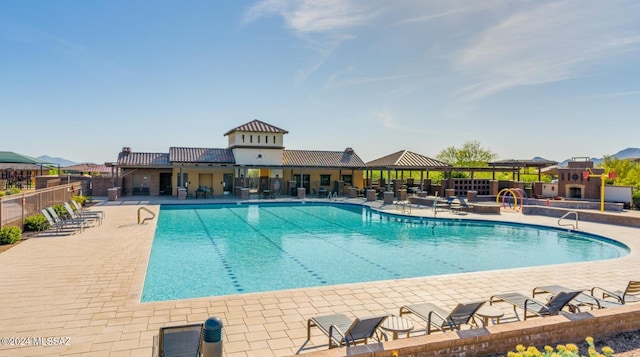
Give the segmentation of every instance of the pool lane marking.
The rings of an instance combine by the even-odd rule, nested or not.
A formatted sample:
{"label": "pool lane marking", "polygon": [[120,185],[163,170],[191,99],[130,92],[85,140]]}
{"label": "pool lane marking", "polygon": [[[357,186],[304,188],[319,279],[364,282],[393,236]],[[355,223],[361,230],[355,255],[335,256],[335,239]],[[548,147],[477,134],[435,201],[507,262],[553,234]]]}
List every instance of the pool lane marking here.
{"label": "pool lane marking", "polygon": [[[286,219],[268,210],[264,206],[260,208],[263,208],[264,212],[269,214],[313,236],[323,241],[332,246],[337,247],[341,251],[349,254],[390,274],[394,277],[399,278],[403,276],[399,273],[394,271],[366,257],[337,244],[321,236],[316,233],[302,227],[298,225],[292,221]],[[310,215],[303,211],[301,212],[310,216],[318,218],[314,215]],[[341,226],[336,224],[339,228]]]}
{"label": "pool lane marking", "polygon": [[[386,219],[387,221],[399,223],[408,223],[412,225],[423,225],[428,224],[430,220],[420,218],[418,223],[416,219],[412,219],[400,217],[396,217],[388,214],[382,214],[381,212],[377,212],[381,220]],[[293,210],[326,222],[337,227],[339,227],[345,230],[361,234],[361,232],[352,228],[324,218],[324,217],[313,214],[298,207],[291,207]],[[440,259],[436,256],[425,254],[427,252],[420,252],[419,254],[425,258],[436,262],[440,265],[446,265],[461,272],[473,272],[473,269],[469,270],[465,269],[461,266],[455,265],[448,261]],[[376,240],[400,249],[405,248],[395,241],[387,241],[380,238],[380,237],[368,235],[370,237]],[[432,234],[436,223],[434,220],[434,224],[432,227]],[[400,277],[400,274],[395,273],[395,277]],[[302,229],[304,228],[298,227]]]}
{"label": "pool lane marking", "polygon": [[231,266],[231,265],[222,252],[213,238],[213,236],[208,229],[203,219],[197,209],[193,209],[213,247],[216,254],[219,258],[225,269],[226,273],[237,292],[244,292],[244,289],[240,283]]}
{"label": "pool lane marking", "polygon": [[257,229],[241,216],[231,209],[232,207],[228,207],[227,210],[237,217],[242,221],[252,230],[262,237],[268,242],[274,246],[288,258],[297,264],[314,278],[322,285],[327,285],[328,283],[326,279],[322,277],[312,269],[310,268],[296,257],[291,254],[276,243],[262,232]]}

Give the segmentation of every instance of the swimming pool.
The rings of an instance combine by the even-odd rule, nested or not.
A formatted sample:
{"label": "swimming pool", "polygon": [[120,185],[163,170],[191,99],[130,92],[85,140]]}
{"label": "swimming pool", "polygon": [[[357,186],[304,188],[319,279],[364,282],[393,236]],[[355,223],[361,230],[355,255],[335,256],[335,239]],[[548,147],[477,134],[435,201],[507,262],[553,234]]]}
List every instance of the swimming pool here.
{"label": "swimming pool", "polygon": [[162,205],[150,255],[141,301],[146,302],[340,284],[554,264],[610,259],[628,254],[628,247],[611,240],[588,234],[528,225],[469,220],[415,218],[379,213],[357,204],[295,203],[184,205]]}

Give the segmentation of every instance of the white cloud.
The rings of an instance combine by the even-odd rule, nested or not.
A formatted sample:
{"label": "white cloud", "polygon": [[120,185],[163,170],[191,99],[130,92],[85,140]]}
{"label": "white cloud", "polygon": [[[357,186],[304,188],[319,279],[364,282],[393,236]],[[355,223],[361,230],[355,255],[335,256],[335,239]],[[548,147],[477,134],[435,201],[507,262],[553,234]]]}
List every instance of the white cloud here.
{"label": "white cloud", "polygon": [[328,33],[347,29],[367,23],[376,16],[376,10],[370,7],[367,2],[358,3],[350,0],[264,0],[250,8],[245,15],[243,23],[250,23],[263,17],[276,16],[282,17],[287,27],[300,36],[311,34]]}
{"label": "white cloud", "polygon": [[458,70],[473,82],[460,91],[471,98],[481,98],[513,87],[553,82],[590,75],[589,69],[595,64],[628,49],[638,43],[638,36],[628,34],[628,29],[634,20],[632,14],[636,5],[622,6],[613,6],[609,3],[591,3],[588,7],[581,1],[568,0],[549,3],[534,3],[529,7],[522,8],[482,32],[474,43],[462,50],[456,64]]}
{"label": "white cloud", "polygon": [[344,42],[356,37],[348,32],[355,27],[364,25],[377,16],[377,10],[372,6],[373,2],[360,2],[349,0],[263,0],[252,7],[246,12],[243,20],[243,24],[250,24],[264,17],[278,16],[282,18],[287,28],[291,30],[295,36],[304,40],[311,50],[317,53],[318,57],[309,65],[297,71],[295,78],[295,83],[301,83],[322,67],[340,45]]}

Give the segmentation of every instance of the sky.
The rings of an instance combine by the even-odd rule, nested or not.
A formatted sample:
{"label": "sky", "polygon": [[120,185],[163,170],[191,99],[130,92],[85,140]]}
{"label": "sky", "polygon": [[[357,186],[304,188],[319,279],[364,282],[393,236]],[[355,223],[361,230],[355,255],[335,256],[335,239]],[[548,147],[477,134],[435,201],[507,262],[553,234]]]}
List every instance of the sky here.
{"label": "sky", "polygon": [[640,147],[640,1],[560,0],[556,1],[432,0],[266,0],[255,1],[75,0],[0,0],[0,150],[35,156],[47,155],[79,162],[114,162],[123,146],[138,152],[168,152],[170,147],[226,148],[226,132],[255,118],[286,130],[285,149],[341,151],[350,146],[366,162],[404,149],[434,158],[444,149],[477,140],[482,148],[495,152],[498,160],[542,158],[559,161],[574,157],[603,157],[629,147]]}

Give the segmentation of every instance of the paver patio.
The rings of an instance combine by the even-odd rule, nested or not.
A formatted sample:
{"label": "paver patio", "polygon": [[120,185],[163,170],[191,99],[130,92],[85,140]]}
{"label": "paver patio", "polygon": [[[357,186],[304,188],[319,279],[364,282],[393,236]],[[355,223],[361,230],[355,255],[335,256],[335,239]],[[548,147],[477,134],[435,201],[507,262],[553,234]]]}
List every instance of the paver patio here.
{"label": "paver patio", "polygon": [[[140,299],[155,227],[155,220],[143,225],[137,225],[137,209],[144,206],[157,213],[161,201],[152,199],[103,202],[98,208],[108,214],[102,225],[72,236],[32,238],[0,254],[0,337],[6,338],[0,346],[0,356],[151,356],[153,339],[160,327],[201,322],[212,316],[220,318],[224,323],[224,349],[226,357],[271,356],[284,356],[326,349],[326,337],[315,331],[311,341],[305,344],[307,318],[326,313],[344,313],[351,317],[383,313],[397,314],[399,306],[407,303],[432,302],[449,309],[459,301],[487,299],[495,293],[517,291],[530,295],[534,286],[555,283],[578,288],[587,288],[593,286],[622,287],[630,280],[639,278],[637,268],[640,262],[640,229],[580,221],[581,230],[617,239],[631,247],[631,253],[623,258],[594,262],[458,274],[271,292],[148,303],[141,303]],[[525,222],[558,227],[556,218],[523,215],[518,213],[504,213],[499,216],[466,215],[467,218]],[[413,209],[413,214],[432,216],[431,209]],[[10,338],[22,337],[24,346],[9,345]],[[536,260],[524,249],[518,253],[523,259]],[[469,259],[500,259],[480,256]],[[438,217],[453,217],[441,212]],[[42,345],[33,346],[40,341],[43,336]],[[62,340],[47,339],[61,336]]]}

